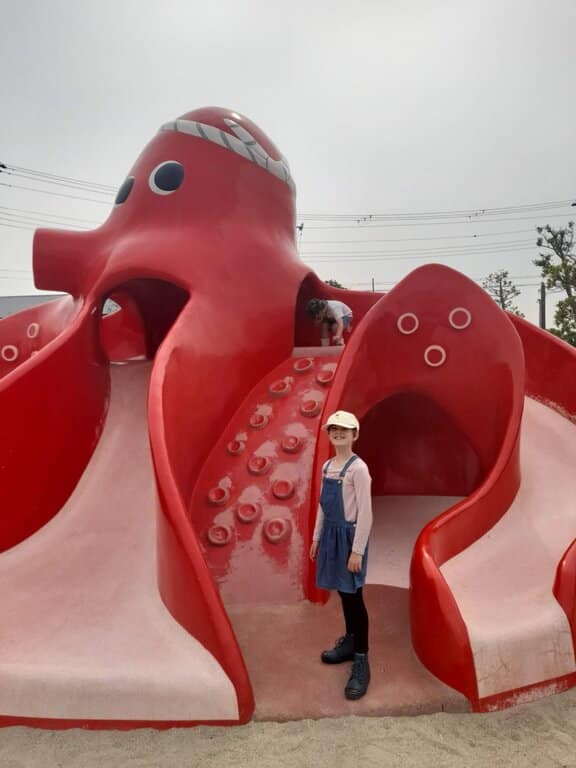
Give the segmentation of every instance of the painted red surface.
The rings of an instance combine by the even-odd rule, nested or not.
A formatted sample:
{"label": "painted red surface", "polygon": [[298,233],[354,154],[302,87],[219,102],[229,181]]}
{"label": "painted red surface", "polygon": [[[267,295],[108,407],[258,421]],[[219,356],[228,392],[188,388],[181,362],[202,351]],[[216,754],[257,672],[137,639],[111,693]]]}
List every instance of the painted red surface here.
{"label": "painted red surface", "polygon": [[[576,420],[576,389],[574,385],[573,373],[576,362],[576,350],[566,343],[519,318],[512,315],[512,319],[526,349],[526,388],[529,395],[559,410],[563,415],[572,420]],[[573,641],[576,648],[576,540],[570,543],[558,565],[554,587],[554,594],[568,617],[571,629]]]}
{"label": "painted red surface", "polygon": [[[75,486],[98,440],[106,412],[109,387],[108,369],[103,363],[101,352],[94,343],[95,333],[89,304],[79,309],[79,303],[64,299],[36,307],[0,322],[0,347],[8,344],[19,347],[19,358],[0,380],[0,419],[2,423],[2,438],[0,442],[0,551],[8,549],[34,533],[57,513]],[[25,332],[33,322],[39,327],[39,334],[31,340]]]}
{"label": "painted red surface", "polygon": [[[133,189],[99,229],[86,233],[40,230],[35,233],[33,261],[36,287],[70,293],[75,314],[52,330],[44,322],[36,356],[32,358],[18,328],[53,311],[42,307],[4,322],[1,327],[1,344],[11,346],[18,335],[23,352],[5,364],[1,405],[6,437],[1,443],[8,480],[3,486],[1,530],[5,547],[29,535],[58,511],[90,457],[106,410],[109,362],[147,354],[155,359],[149,393],[149,429],[160,502],[158,532],[158,583],[164,602],[175,618],[211,651],[229,675],[237,691],[241,723],[250,717],[254,701],[245,666],[205,554],[202,525],[196,525],[192,503],[200,472],[234,413],[254,386],[290,355],[295,344],[318,343],[318,333],[305,314],[305,302],[312,295],[340,297],[340,292],[324,285],[298,258],[295,245],[294,192],[288,183],[238,154],[205,140],[169,129],[160,131],[143,151],[128,175],[134,178]],[[247,119],[226,110],[207,108],[182,117],[234,135],[227,118],[249,131],[275,162],[281,155],[260,129]],[[152,182],[156,168],[169,160],[183,167],[183,183],[171,193],[159,195]],[[265,547],[286,551],[286,531],[275,515],[265,527]],[[377,297],[373,294],[358,294],[349,300],[358,320]],[[280,477],[272,490],[285,506],[297,493]],[[106,298],[117,298],[122,311],[103,319],[100,311]],[[47,482],[36,486],[29,482],[30,469]],[[300,416],[318,422],[319,413]]]}
{"label": "painted red surface", "polygon": [[[290,357],[264,377],[244,401],[222,434],[199,475],[189,508],[190,520],[202,544],[206,558],[227,604],[294,602],[304,597],[305,575],[308,570],[309,526],[311,503],[310,492],[313,466],[321,413],[339,357],[333,354],[316,357]],[[328,383],[319,383],[317,377],[329,379]]]}
{"label": "painted red surface", "polygon": [[[130,193],[100,228],[90,233],[38,230],[34,243],[34,271],[37,288],[68,292],[72,296],[0,322],[0,345],[9,357],[0,363],[1,471],[0,545],[7,549],[33,533],[60,509],[90,458],[106,413],[109,362],[143,356],[154,359],[148,398],[148,424],[158,492],[158,585],[170,613],[216,657],[236,687],[241,723],[251,718],[254,702],[249,676],[222,600],[269,598],[325,600],[326,594],[316,589],[306,557],[319,493],[320,468],[329,451],[327,437],[317,430],[324,414],[340,407],[358,413],[362,426],[358,450],[372,467],[375,494],[451,494],[467,498],[427,525],[415,545],[411,574],[412,643],[429,670],[475,702],[478,696],[466,627],[439,567],[483,535],[503,515],[519,488],[518,441],[525,385],[523,343],[527,353],[526,390],[576,414],[576,396],[568,383],[575,352],[517,319],[513,324],[471,280],[438,264],[416,270],[387,295],[342,291],[328,287],[301,262],[296,251],[294,193],[290,184],[245,157],[205,139],[175,130],[171,123],[151,140],[127,175],[135,180]],[[341,299],[354,310],[353,333],[339,360],[292,357],[293,347],[317,346],[319,334],[304,311],[312,296]],[[182,117],[233,136],[232,119],[262,145],[273,165],[281,155],[256,125],[233,112],[209,107]],[[576,547],[570,547],[559,567],[555,592],[575,627]],[[180,163],[184,178],[177,189],[160,194],[152,182],[157,168],[166,162]],[[104,319],[100,311],[107,297],[116,298],[121,311]]]}
{"label": "painted red surface", "polygon": [[[357,451],[368,458],[378,493],[467,495],[466,499],[425,526],[415,546],[411,569],[411,612],[413,644],[423,663],[441,679],[474,700],[477,692],[472,654],[466,629],[453,598],[439,570],[441,565],[485,533],[505,512],[519,487],[518,442],[524,392],[524,362],[521,342],[510,321],[475,283],[445,267],[435,265],[417,269],[384,297],[364,316],[342,357],[326,407],[328,412],[338,406],[357,413],[363,425]],[[322,441],[317,456],[317,474],[328,448]]]}

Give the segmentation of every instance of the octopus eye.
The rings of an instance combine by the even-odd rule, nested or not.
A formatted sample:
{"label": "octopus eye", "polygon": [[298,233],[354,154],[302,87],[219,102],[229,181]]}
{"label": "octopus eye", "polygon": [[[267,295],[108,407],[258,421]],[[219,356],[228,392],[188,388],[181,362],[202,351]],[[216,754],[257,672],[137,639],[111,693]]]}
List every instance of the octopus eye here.
{"label": "octopus eye", "polygon": [[155,168],[150,175],[149,180],[149,185],[153,192],[160,195],[168,195],[179,189],[184,177],[184,168],[180,163],[173,161],[168,161],[162,163]]}
{"label": "octopus eye", "polygon": [[134,184],[135,178],[130,176],[123,182],[118,191],[115,200],[115,205],[120,205],[126,201],[131,191]]}

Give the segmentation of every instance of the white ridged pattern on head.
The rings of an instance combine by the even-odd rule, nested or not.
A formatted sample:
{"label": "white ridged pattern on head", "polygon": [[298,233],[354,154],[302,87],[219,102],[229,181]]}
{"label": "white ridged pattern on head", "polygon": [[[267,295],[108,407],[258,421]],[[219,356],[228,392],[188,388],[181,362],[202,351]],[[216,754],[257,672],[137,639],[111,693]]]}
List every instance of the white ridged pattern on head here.
{"label": "white ridged pattern on head", "polygon": [[234,133],[234,135],[213,126],[190,120],[180,120],[172,121],[162,125],[160,131],[172,131],[184,133],[200,139],[207,140],[233,152],[258,165],[289,185],[294,192],[295,186],[289,168],[288,163],[284,157],[279,160],[274,160],[246,129],[231,119],[225,119],[225,122]]}

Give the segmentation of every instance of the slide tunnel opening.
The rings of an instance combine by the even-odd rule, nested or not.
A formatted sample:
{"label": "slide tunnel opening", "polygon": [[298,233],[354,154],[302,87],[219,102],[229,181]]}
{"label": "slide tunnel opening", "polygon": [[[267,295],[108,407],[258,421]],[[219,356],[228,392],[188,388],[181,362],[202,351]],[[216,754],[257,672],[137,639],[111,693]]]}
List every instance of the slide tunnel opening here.
{"label": "slide tunnel opening", "polygon": [[410,587],[410,563],[415,543],[425,525],[475,489],[483,480],[480,459],[466,436],[452,417],[430,397],[416,392],[402,392],[380,401],[363,417],[359,438],[354,449],[368,464],[373,480],[372,490],[374,517],[368,564],[368,583],[406,588]]}
{"label": "slide tunnel opening", "polygon": [[166,281],[154,279],[133,279],[115,288],[103,297],[100,324],[100,339],[101,345],[109,361],[117,363],[140,359],[153,359],[159,347],[176,320],[189,298],[188,292],[182,288]]}
{"label": "slide tunnel opening", "polygon": [[482,475],[480,459],[468,439],[451,416],[430,397],[416,392],[403,392],[391,396],[379,402],[363,417],[360,435],[355,448],[369,465],[373,479],[373,496],[395,495],[436,495],[467,496],[481,483]]}

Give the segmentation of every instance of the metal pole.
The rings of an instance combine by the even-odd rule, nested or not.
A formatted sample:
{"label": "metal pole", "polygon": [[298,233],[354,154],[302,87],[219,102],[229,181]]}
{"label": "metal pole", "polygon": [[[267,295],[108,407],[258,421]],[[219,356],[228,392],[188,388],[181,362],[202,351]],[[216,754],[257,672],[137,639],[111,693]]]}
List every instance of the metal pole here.
{"label": "metal pole", "polygon": [[546,330],[546,291],[545,284],[542,282],[540,286],[540,297],[538,302],[539,304],[539,325],[542,329]]}

